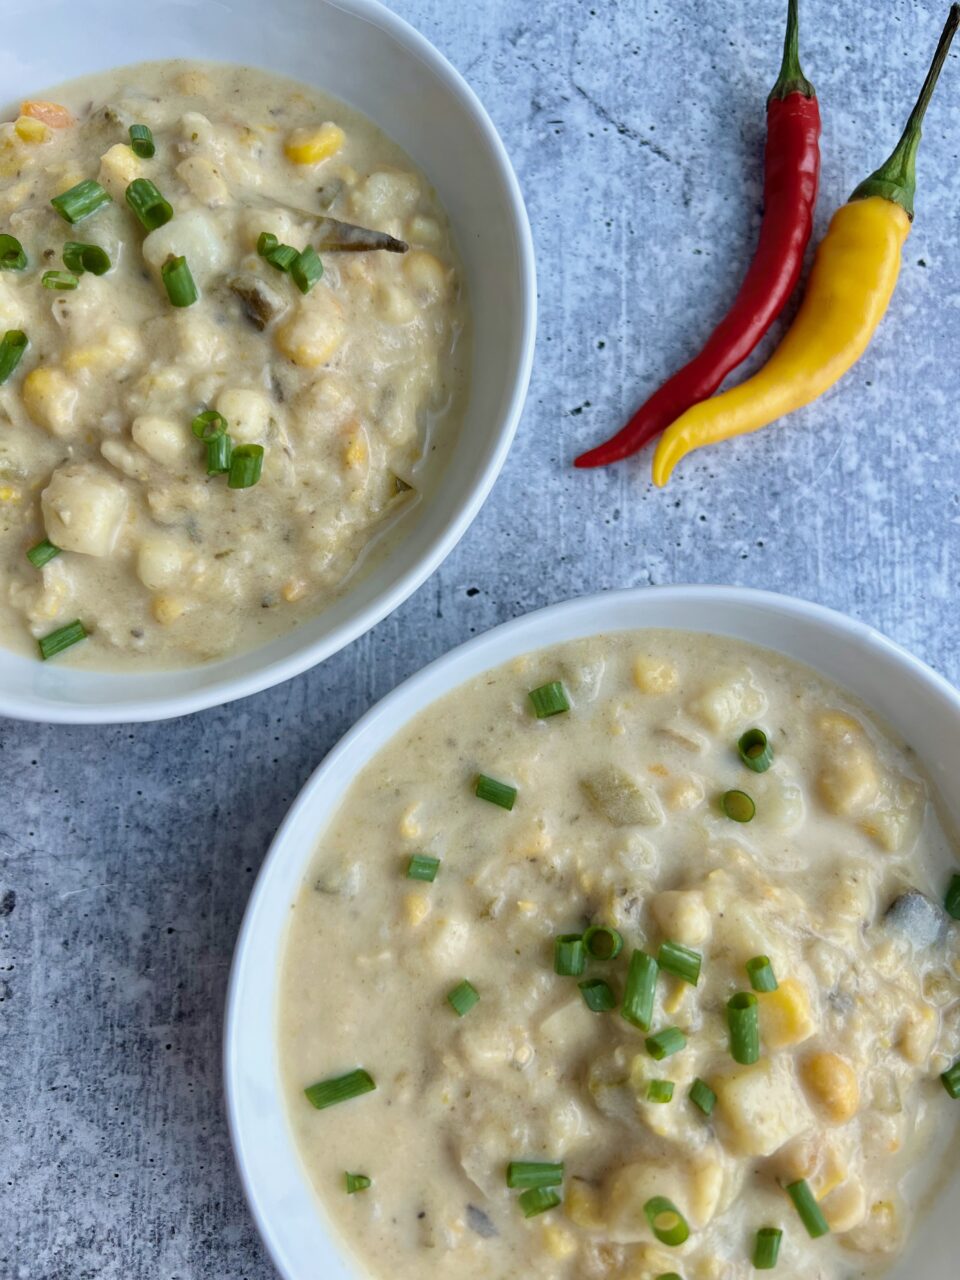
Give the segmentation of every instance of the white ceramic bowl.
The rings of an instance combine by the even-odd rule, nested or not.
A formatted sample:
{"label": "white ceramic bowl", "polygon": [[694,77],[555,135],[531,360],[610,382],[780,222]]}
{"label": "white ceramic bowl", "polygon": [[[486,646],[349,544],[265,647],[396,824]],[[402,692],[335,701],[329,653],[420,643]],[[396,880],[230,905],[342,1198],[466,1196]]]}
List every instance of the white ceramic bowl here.
{"label": "white ceramic bowl", "polygon": [[6,33],[0,49],[0,108],[5,119],[20,98],[79,74],[150,59],[193,56],[272,69],[324,89],[364,112],[407,151],[434,184],[450,216],[466,275],[474,332],[472,387],[460,438],[439,486],[390,553],[324,614],[253,652],[181,671],[120,674],[74,670],[62,663],[39,663],[0,649],[0,715],[56,722],[123,722],[176,716],[256,692],[306,670],[363,634],[402,602],[440,565],[473,520],[502,467],[519,419],[530,374],[535,334],[536,290],[532,239],[520,190],[503,145],[481,104],[462,78],[426,40],[375,0],[211,0],[155,0],[141,20],[124,0],[3,0]]}
{"label": "white ceramic bowl", "polygon": [[[285,1114],[276,1052],[277,982],[286,924],[319,836],[357,773],[423,707],[476,675],[533,649],[599,633],[648,627],[720,633],[776,650],[811,666],[857,695],[915,748],[954,823],[960,821],[960,789],[956,785],[956,761],[960,759],[960,694],[929,668],[867,626],[819,606],[768,593],[723,587],[673,587],[606,593],[555,606],[507,623],[460,647],[415,675],[369,711],[335,748],[309,780],[277,834],[253,891],[234,956],[225,1027],[225,1078],[229,1120],[239,1171],[259,1230],[284,1280],[342,1280],[363,1275],[345,1255],[302,1169]],[[960,1169],[951,1178],[889,1280],[942,1280],[956,1273],[954,1206],[960,1190]]]}

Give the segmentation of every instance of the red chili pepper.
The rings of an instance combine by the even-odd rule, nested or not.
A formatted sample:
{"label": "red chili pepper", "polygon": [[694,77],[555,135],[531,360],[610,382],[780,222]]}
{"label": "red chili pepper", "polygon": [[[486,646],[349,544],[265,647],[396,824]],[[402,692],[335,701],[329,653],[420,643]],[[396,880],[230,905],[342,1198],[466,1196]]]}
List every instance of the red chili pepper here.
{"label": "red chili pepper", "polygon": [[781,71],[767,104],[768,132],[765,154],[764,214],[756,254],[735,300],[698,355],[658,389],[612,439],[576,458],[575,465],[581,468],[604,466],[631,456],[659,434],[690,407],[714,394],[724,378],[752,352],[787,302],[797,284],[810,235],[819,182],[820,158],[820,113],[814,89],[801,72],[798,51],[798,0],[788,0],[788,18]]}

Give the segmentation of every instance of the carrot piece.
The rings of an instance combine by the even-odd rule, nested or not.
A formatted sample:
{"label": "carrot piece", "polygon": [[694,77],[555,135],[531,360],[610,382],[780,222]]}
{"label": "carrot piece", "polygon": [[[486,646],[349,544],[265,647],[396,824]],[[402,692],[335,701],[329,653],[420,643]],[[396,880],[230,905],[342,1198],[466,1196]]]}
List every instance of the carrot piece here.
{"label": "carrot piece", "polygon": [[21,105],[21,115],[30,116],[55,129],[61,129],[71,127],[74,123],[74,119],[69,109],[62,105],[47,101],[24,101]]}

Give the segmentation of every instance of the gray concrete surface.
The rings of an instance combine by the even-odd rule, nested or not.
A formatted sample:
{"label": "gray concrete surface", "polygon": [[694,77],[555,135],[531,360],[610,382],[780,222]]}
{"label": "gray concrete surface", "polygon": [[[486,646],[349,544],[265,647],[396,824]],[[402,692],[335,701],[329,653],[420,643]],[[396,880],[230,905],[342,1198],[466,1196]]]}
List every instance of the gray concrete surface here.
{"label": "gray concrete surface", "polygon": [[[273,1273],[249,1220],[231,1163],[220,1095],[221,1011],[233,941],[251,884],[273,832],[309,771],[366,707],[430,658],[499,621],[572,594],[622,585],[699,581],[760,585],[824,602],[875,624],[954,680],[960,679],[955,581],[960,513],[958,310],[960,306],[960,64],[952,56],[921,150],[918,214],[893,309],[868,355],[838,390],[782,427],[696,457],[664,493],[651,490],[645,464],[585,475],[570,470],[571,455],[603,437],[701,337],[731,296],[758,226],[764,98],[776,73],[783,5],[775,0],[475,0],[395,0],[396,7],[445,52],[477,88],[506,139],[526,194],[539,252],[541,321],[533,385],[515,449],[487,507],[451,559],[396,615],[322,668],[259,697],[173,723],[130,729],[0,725],[0,1280],[267,1280]],[[819,224],[893,145],[948,7],[942,0],[804,0],[804,61],[824,101],[824,165]]]}

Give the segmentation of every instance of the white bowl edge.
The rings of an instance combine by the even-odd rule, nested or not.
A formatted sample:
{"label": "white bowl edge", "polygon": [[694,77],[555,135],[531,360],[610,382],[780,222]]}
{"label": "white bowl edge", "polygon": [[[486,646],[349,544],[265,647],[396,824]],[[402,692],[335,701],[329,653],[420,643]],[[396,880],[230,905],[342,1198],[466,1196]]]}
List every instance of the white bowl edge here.
{"label": "white bowl edge", "polygon": [[[932,669],[867,625],[819,605],[763,591],[727,587],[681,586],[606,592],[555,605],[507,622],[455,649],[411,677],[369,710],[332,750],[305,785],[277,833],[258,876],[238,938],[228,989],[224,1036],[224,1069],[228,1122],[241,1181],[258,1230],[284,1280],[310,1280],[322,1261],[324,1280],[352,1280],[367,1274],[350,1258],[309,1183],[294,1145],[281,1092],[275,1035],[277,980],[287,917],[320,834],[356,773],[418,711],[460,684],[522,653],[592,634],[656,627],[731,635],[789,655],[849,689],[894,728],[918,753],[952,821],[960,827],[960,797],[950,794],[951,762],[960,758],[960,693]],[[940,1280],[951,1271],[955,1252],[950,1194],[940,1191],[903,1257],[884,1280]],[[959,1167],[949,1177],[949,1191],[960,1190]]]}

